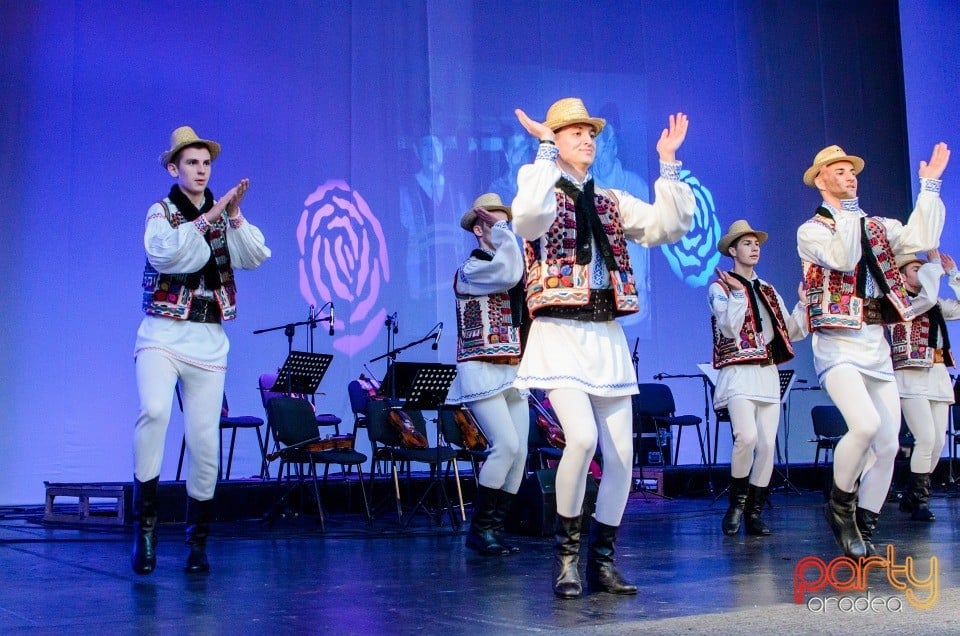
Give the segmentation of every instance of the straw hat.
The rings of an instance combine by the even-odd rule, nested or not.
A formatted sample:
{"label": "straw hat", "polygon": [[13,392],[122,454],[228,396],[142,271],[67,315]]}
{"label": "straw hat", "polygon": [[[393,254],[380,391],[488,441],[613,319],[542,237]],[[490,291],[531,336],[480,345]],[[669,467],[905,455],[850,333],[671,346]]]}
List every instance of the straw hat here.
{"label": "straw hat", "polygon": [[926,262],[919,254],[913,253],[909,253],[907,254],[899,254],[895,255],[895,262],[898,269],[902,269],[912,262],[919,262],[924,265]]}
{"label": "straw hat", "polygon": [[745,235],[751,234],[756,236],[761,246],[767,239],[769,235],[765,232],[753,229],[746,220],[740,219],[731,224],[726,234],[720,238],[717,249],[722,255],[729,256],[728,249],[736,240]]}
{"label": "straw hat", "polygon": [[846,154],[843,149],[836,145],[831,145],[821,150],[815,157],[812,165],[804,172],[803,181],[807,186],[816,187],[814,180],[818,175],[821,168],[834,163],[842,161],[847,161],[853,164],[855,174],[861,174],[865,164],[863,159],[859,157]]}
{"label": "straw hat", "polygon": [[220,153],[221,147],[219,143],[209,140],[199,138],[195,131],[190,126],[181,126],[172,132],[170,138],[170,149],[162,153],[160,157],[160,163],[162,167],[166,167],[173,157],[183,148],[195,144],[201,144],[207,147],[211,156],[211,161],[215,160]]}
{"label": "straw hat", "polygon": [[592,126],[597,134],[605,127],[606,119],[591,117],[581,99],[569,97],[558,100],[548,109],[544,125],[555,132],[560,129],[570,125],[583,123]]}
{"label": "straw hat", "polygon": [[489,211],[500,211],[506,213],[508,221],[512,219],[512,212],[510,206],[504,206],[499,195],[495,193],[485,193],[476,199],[472,207],[462,217],[460,223],[461,227],[468,232],[472,232],[475,224],[477,216],[473,209],[481,207]]}

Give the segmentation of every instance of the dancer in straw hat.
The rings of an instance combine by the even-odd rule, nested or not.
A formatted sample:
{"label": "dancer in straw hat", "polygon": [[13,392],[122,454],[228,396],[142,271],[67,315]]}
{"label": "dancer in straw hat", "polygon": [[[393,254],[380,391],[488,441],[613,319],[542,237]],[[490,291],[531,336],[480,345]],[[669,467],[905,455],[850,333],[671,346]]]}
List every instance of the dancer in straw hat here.
{"label": "dancer in straw hat", "polygon": [[894,368],[903,416],[916,441],[910,459],[910,479],[907,491],[901,500],[900,510],[911,513],[912,520],[933,522],[935,517],[928,504],[931,476],[938,462],[944,445],[950,405],[954,403],[954,393],[947,367],[955,366],[945,320],[960,320],[960,303],[955,299],[938,298],[941,279],[946,271],[949,283],[956,297],[960,298],[960,276],[955,261],[946,254],[933,250],[928,253],[929,260],[925,262],[916,254],[899,255],[896,260],[914,308],[920,313],[911,321],[887,325]]}
{"label": "dancer in straw hat", "polygon": [[590,116],[580,98],[564,98],[551,105],[542,124],[517,109],[518,120],[540,143],[535,162],[519,169],[517,197],[513,200],[514,229],[525,242],[527,307],[534,318],[515,386],[522,389],[534,387],[546,389],[564,432],[567,443],[555,477],[557,507],[554,594],[565,599],[580,596],[583,588],[578,570],[582,507],[588,468],[598,442],[603,456],[603,473],[589,539],[587,578],[591,587],[616,594],[636,594],[637,588],[624,580],[613,561],[615,541],[631,485],[633,448],[631,395],[637,393],[637,382],[625,336],[615,318],[638,311],[637,292],[626,244],[628,238],[649,247],[679,240],[690,228],[696,205],[692,190],[679,179],[680,164],[675,155],[685,138],[689,120],[681,113],[671,116],[657,143],[662,175],[655,184],[655,203],[648,204],[626,192],[596,187],[589,172],[596,153],[595,138],[606,122]]}
{"label": "dancer in straw hat", "polygon": [[868,217],[858,204],[857,175],[863,170],[864,161],[835,145],[820,150],[803,176],[805,185],[818,189],[823,200],[812,218],[801,225],[797,234],[799,256],[802,260],[807,298],[807,318],[812,337],[815,368],[820,382],[845,419],[848,429],[835,448],[831,495],[825,513],[835,539],[846,555],[855,558],[876,552],[871,542],[892,477],[894,459],[899,447],[900,405],[888,344],[884,338],[882,324],[912,319],[917,316],[894,255],[933,249],[938,245],[946,211],[939,195],[941,177],[949,161],[950,152],[945,143],[935,145],[930,160],[920,162],[921,191],[907,224],[891,218]]}
{"label": "dancer in straw hat", "polygon": [[504,519],[513,502],[524,474],[529,426],[528,401],[513,385],[521,353],[520,327],[523,314],[523,257],[517,238],[508,227],[512,212],[494,192],[479,197],[461,219],[461,227],[475,236],[478,246],[456,272],[453,287],[456,299],[458,332],[457,355],[457,372],[447,402],[467,403],[490,444],[490,453],[479,472],[477,496],[466,545],[486,556],[510,555],[520,550],[505,542],[503,537]]}
{"label": "dancer in straw hat", "polygon": [[[766,536],[772,533],[761,518],[773,469],[774,450],[780,414],[780,390],[777,366],[794,358],[791,341],[805,338],[804,305],[800,302],[789,312],[782,298],[772,285],[756,276],[755,268],[768,233],[753,229],[745,219],[733,223],[718,244],[718,252],[733,259],[733,270],[727,271],[717,270],[718,279],[708,289],[713,337],[713,367],[720,369],[714,394],[714,409],[728,409],[734,438],[731,461],[731,482],[729,490],[729,507],[722,520],[722,531],[727,535],[735,535],[739,530],[746,513],[746,534]],[[802,283],[799,290],[802,299]]]}
{"label": "dancer in straw hat", "polygon": [[229,342],[220,323],[236,316],[236,291],[233,268],[254,269],[271,256],[260,231],[246,220],[239,207],[249,185],[245,178],[218,201],[208,187],[212,163],[221,151],[220,143],[200,138],[191,127],[184,126],[172,131],[169,149],[161,154],[160,163],[175,181],[167,196],[148,208],[144,240],[146,263],[143,278],[143,309],[146,314],[136,335],[135,356],[140,408],[134,432],[134,496],[133,505],[135,537],[131,568],[138,574],[152,573],[156,563],[157,488],[174,387],[179,380],[182,390],[186,446],[189,450],[187,526],[187,543],[190,547],[185,570],[193,574],[210,570],[205,549],[218,473],[220,419]]}

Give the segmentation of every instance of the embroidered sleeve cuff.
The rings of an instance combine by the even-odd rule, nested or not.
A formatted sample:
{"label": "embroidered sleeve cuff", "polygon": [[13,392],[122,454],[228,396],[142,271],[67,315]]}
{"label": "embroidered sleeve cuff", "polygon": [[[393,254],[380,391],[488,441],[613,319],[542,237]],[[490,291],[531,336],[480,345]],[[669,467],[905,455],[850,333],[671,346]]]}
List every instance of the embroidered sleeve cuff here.
{"label": "embroidered sleeve cuff", "polygon": [[733,297],[737,297],[735,298],[741,299],[745,298],[745,292],[743,289],[735,290],[737,289],[732,289],[730,290],[732,298]]}
{"label": "embroidered sleeve cuff", "polygon": [[682,166],[682,162],[666,162],[660,161],[660,177],[668,180],[679,181],[680,179],[680,171]]}
{"label": "embroidered sleeve cuff", "polygon": [[557,146],[551,144],[541,143],[538,148],[536,159],[537,161],[544,160],[552,162],[555,162],[559,153]]}
{"label": "embroidered sleeve cuff", "polygon": [[942,180],[929,178],[920,178],[921,192],[930,192],[939,194],[941,189]]}
{"label": "embroidered sleeve cuff", "polygon": [[502,220],[497,222],[491,227],[499,228],[505,230],[509,230],[509,226],[507,221],[506,220]]}
{"label": "embroidered sleeve cuff", "polygon": [[233,218],[228,217],[228,221],[231,229],[237,229],[242,226],[244,222],[244,218],[241,212],[240,214]]}
{"label": "embroidered sleeve cuff", "polygon": [[199,232],[202,234],[206,234],[210,229],[210,225],[202,214],[193,222]]}

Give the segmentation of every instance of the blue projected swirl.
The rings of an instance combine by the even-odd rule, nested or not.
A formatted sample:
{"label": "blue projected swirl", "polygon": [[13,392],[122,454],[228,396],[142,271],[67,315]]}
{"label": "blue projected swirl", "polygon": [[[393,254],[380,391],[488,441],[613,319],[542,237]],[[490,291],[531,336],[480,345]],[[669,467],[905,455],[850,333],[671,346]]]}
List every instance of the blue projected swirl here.
{"label": "blue projected swirl", "polygon": [[697,204],[692,226],[688,233],[674,244],[662,245],[661,249],[674,273],[687,285],[694,288],[705,286],[708,282],[714,269],[720,260],[720,255],[716,248],[721,232],[719,221],[711,192],[688,170],[684,169],[680,174],[680,179],[689,185],[695,197]]}

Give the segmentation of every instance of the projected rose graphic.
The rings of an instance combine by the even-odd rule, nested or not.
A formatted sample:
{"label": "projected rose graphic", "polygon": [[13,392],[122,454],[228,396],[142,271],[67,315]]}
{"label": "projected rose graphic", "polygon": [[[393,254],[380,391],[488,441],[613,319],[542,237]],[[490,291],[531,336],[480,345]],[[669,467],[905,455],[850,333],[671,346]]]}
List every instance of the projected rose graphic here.
{"label": "projected rose graphic", "polygon": [[337,308],[336,321],[337,335],[333,343],[335,349],[348,353],[361,350],[373,340],[382,326],[386,313],[379,301],[381,288],[389,280],[390,272],[385,239],[381,225],[361,195],[341,180],[329,180],[306,198],[297,231],[297,238],[301,256],[299,264],[301,294],[307,302],[318,307],[332,301]]}
{"label": "projected rose graphic", "polygon": [[687,170],[681,170],[680,179],[689,185],[695,197],[697,204],[692,227],[688,233],[676,243],[661,246],[661,250],[666,257],[674,273],[687,285],[694,288],[705,286],[720,259],[720,255],[716,248],[721,232],[719,221],[711,192],[705,187]]}

